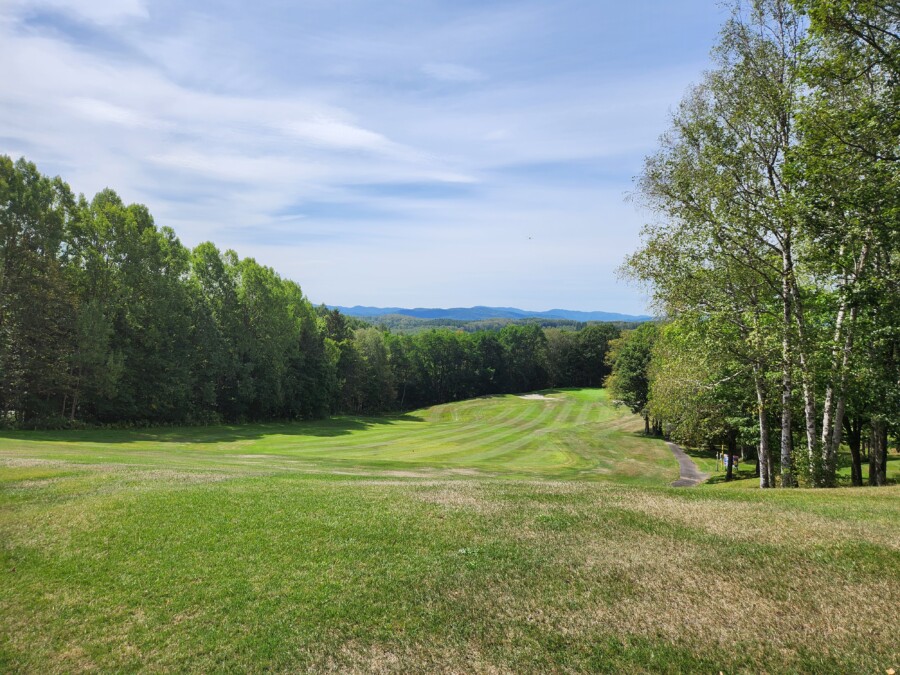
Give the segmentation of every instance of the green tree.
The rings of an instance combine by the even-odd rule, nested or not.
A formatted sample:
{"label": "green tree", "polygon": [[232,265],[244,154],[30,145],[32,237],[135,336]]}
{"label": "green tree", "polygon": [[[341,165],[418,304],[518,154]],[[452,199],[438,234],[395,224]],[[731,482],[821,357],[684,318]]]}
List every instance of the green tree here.
{"label": "green tree", "polygon": [[[743,335],[746,361],[752,366],[759,411],[760,441],[764,447],[768,439],[770,344],[775,338],[780,344],[781,414],[781,485],[794,486],[793,445],[794,360],[799,357],[808,443],[815,443],[815,394],[809,346],[812,339],[806,316],[807,297],[800,291],[796,254],[798,227],[792,205],[794,186],[785,170],[785,161],[794,144],[794,122],[800,91],[798,46],[802,35],[797,15],[781,0],[757,0],[746,9],[739,3],[724,28],[716,54],[717,67],[682,102],[658,152],[648,159],[638,187],[641,198],[666,219],[645,228],[643,248],[625,265],[630,274],[651,285],[657,302],[666,312],[715,315],[717,321],[727,321]],[[768,448],[760,447],[761,462],[766,463]]]}
{"label": "green tree", "polygon": [[620,338],[613,341],[607,357],[611,368],[611,375],[607,378],[606,385],[613,399],[625,405],[633,412],[642,416],[645,422],[645,433],[650,436],[651,430],[649,402],[650,390],[650,367],[653,354],[653,348],[658,336],[659,328],[656,323],[648,322],[633,330],[624,332]]}
{"label": "green tree", "polygon": [[504,349],[506,366],[505,377],[506,389],[511,392],[520,392],[540,389],[547,386],[547,338],[539,325],[507,325],[498,333],[499,340]]}
{"label": "green tree", "polygon": [[860,358],[859,330],[867,327],[877,333],[890,329],[892,317],[881,309],[891,269],[890,258],[897,255],[900,167],[896,140],[900,134],[900,66],[900,12],[890,3],[875,1],[838,2],[818,0],[794,2],[808,16],[812,25],[805,55],[804,77],[810,89],[798,118],[799,143],[788,168],[805,187],[797,199],[807,230],[809,263],[824,286],[830,331],[821,342],[824,388],[820,446],[822,454],[810,453],[816,485],[834,485],[837,455],[842,440],[843,420],[853,378],[854,361]]}
{"label": "green tree", "polygon": [[[663,422],[668,435],[678,441],[697,447],[727,446],[729,455],[736,455],[738,444],[759,446],[758,429],[754,429],[757,403],[753,396],[752,372],[740,351],[720,348],[724,342],[734,340],[736,332],[727,322],[716,323],[708,317],[696,318],[682,317],[662,327],[654,347],[649,372],[650,385],[649,406],[651,415]],[[728,463],[726,479],[732,479],[732,463]],[[761,476],[766,464],[760,457],[759,466]]]}
{"label": "green tree", "polygon": [[41,175],[34,164],[21,160],[15,163],[7,156],[0,156],[0,413],[21,423],[29,423],[61,412],[63,392],[68,390],[68,361],[74,337],[72,308],[75,301],[67,271],[67,253],[65,245],[74,215],[75,203],[70,188],[58,178],[51,179]]}
{"label": "green tree", "polygon": [[374,327],[356,329],[354,336],[356,349],[360,356],[362,373],[360,390],[358,396],[358,406],[359,410],[370,412],[389,410],[393,405],[395,398],[395,383],[390,361],[390,355],[382,332]]}

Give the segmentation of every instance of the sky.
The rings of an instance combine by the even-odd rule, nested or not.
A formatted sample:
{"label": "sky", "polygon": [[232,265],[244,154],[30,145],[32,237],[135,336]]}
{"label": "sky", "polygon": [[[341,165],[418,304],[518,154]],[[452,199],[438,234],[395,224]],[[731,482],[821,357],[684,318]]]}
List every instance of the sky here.
{"label": "sky", "polygon": [[109,186],[126,201],[147,204],[158,225],[172,227],[186,246],[208,241],[269,266],[299,284],[314,303],[411,307],[512,306],[530,310],[557,308],[643,313],[647,305],[640,289],[617,279],[616,268],[639,244],[640,227],[650,216],[627,199],[638,173],[688,86],[700,80],[726,12],[713,0],[216,0],[1,0],[0,13],[0,154],[30,159],[44,174],[59,175],[88,197]]}

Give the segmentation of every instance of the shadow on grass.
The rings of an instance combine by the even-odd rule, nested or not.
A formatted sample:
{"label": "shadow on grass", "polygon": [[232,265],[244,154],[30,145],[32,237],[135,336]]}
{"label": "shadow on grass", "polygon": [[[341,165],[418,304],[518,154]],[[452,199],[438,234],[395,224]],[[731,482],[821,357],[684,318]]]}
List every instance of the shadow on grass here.
{"label": "shadow on grass", "polygon": [[[637,439],[665,442],[665,440],[662,436],[650,435],[645,434],[642,430],[632,430],[616,429],[621,436]],[[683,449],[687,452],[686,448]]]}
{"label": "shadow on grass", "polygon": [[225,443],[258,439],[273,435],[323,437],[335,437],[364,431],[371,428],[391,425],[401,422],[425,422],[424,418],[409,413],[380,416],[338,416],[319,420],[288,422],[256,423],[202,426],[153,427],[137,429],[95,429],[73,430],[0,431],[0,438],[12,440],[105,443],[157,442],[162,443]]}
{"label": "shadow on grass", "polygon": [[740,481],[751,481],[758,482],[759,478],[755,473],[755,467],[751,462],[751,467],[747,469],[741,468],[734,472],[733,477],[731,481],[726,481],[726,474],[713,474],[706,482],[707,484],[734,483]]}
{"label": "shadow on grass", "polygon": [[[516,395],[521,395],[527,393],[536,393],[544,395],[561,394],[584,394],[593,395],[597,392],[607,391],[602,388],[594,386],[585,386],[583,387],[557,387],[539,390],[532,392],[523,392]],[[605,396],[602,400],[619,407],[614,401],[608,401]],[[623,403],[620,407],[624,407]]]}

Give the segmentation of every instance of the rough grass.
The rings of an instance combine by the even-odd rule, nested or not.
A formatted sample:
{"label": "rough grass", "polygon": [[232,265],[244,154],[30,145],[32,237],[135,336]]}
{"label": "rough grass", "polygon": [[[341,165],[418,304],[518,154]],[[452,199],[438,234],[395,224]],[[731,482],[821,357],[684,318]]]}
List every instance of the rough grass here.
{"label": "rough grass", "polygon": [[[587,671],[616,672],[880,672],[899,665],[894,619],[900,600],[899,489],[771,492],[712,488],[676,490],[663,487],[678,469],[664,445],[635,436],[625,415],[608,407],[597,392],[556,392],[557,403],[503,397],[440,407],[386,423],[334,420],[310,428],[346,430],[337,435],[302,433],[304,425],[77,436],[10,437],[0,442],[0,672],[168,671],[505,672]],[[403,438],[418,433],[421,446]]]}

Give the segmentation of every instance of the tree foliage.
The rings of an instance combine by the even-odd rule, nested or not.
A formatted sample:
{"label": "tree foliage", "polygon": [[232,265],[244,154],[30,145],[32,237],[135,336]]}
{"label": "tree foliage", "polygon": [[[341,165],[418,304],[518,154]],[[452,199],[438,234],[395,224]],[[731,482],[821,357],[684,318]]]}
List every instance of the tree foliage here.
{"label": "tree foliage", "polygon": [[[858,446],[861,427],[868,427],[882,477],[887,436],[900,426],[898,353],[897,270],[900,253],[900,146],[899,85],[900,13],[893,4],[871,0],[755,0],[735,3],[716,52],[716,66],[682,102],[640,178],[638,194],[660,217],[644,229],[642,247],[625,262],[626,274],[648,285],[661,313],[671,321],[652,358],[649,410],[660,416],[671,431],[710,441],[727,437],[756,438],[764,488],[775,484],[772,465],[779,464],[782,487],[796,485],[799,478],[815,486],[835,485],[838,453],[845,427],[850,429]],[[773,443],[781,448],[776,458],[768,452]]]}
{"label": "tree foliage", "polygon": [[81,424],[152,424],[310,418],[341,412],[371,413],[445,402],[479,395],[527,391],[551,386],[599,385],[606,368],[604,360],[608,344],[620,331],[614,326],[593,325],[551,334],[567,343],[566,350],[551,353],[547,332],[538,323],[498,324],[498,330],[470,332],[445,328],[398,336],[324,307],[313,308],[296,283],[282,278],[271,269],[206,242],[188,251],[169,228],[158,227],[145,206],[125,204],[111,189],[100,192],[91,200],[75,197],[62,179],[43,177],[31,163],[0,157],[0,408],[3,424],[38,426]]}

